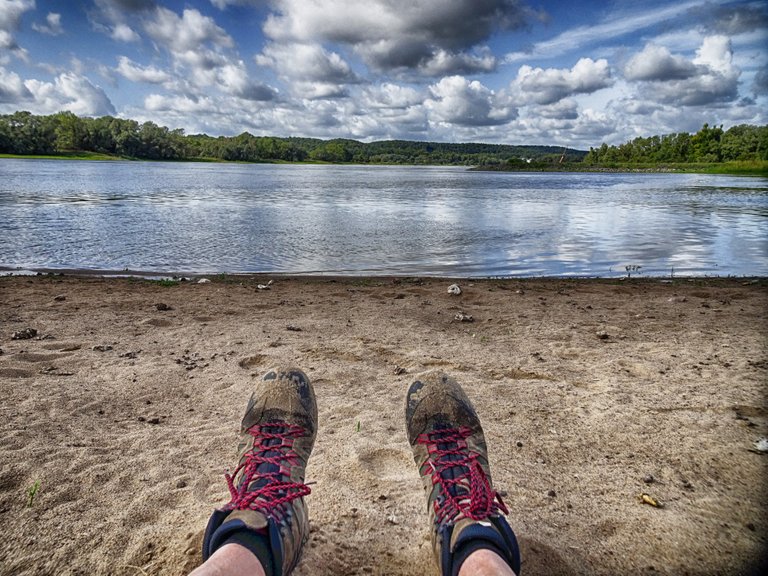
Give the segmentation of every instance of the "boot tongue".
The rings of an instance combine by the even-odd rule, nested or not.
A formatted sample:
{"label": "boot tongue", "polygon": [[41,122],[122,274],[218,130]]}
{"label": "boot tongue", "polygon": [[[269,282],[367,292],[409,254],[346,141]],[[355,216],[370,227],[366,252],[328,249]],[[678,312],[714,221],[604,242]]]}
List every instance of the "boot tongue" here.
{"label": "boot tongue", "polygon": [[[259,489],[276,480],[278,471],[280,473],[280,467],[274,463],[264,462],[255,468],[259,479],[249,485],[249,491]],[[259,455],[266,458],[272,458],[284,456],[282,451],[276,449],[274,450],[262,450]],[[266,448],[273,446],[282,446],[282,440],[278,438],[267,438],[262,442],[261,447]],[[263,429],[267,432],[272,433],[279,433],[285,429],[280,426],[275,426]]]}
{"label": "boot tongue", "polygon": [[[440,474],[443,479],[449,480],[464,479],[468,485],[468,478],[469,470],[466,466],[461,464],[451,465],[451,463],[465,461],[467,456],[456,454],[445,454],[435,463],[445,467]],[[451,482],[445,487],[454,498],[459,497],[466,497],[469,492],[469,486],[462,482],[458,485]],[[441,437],[437,436],[437,446],[440,451],[453,450],[457,448],[457,442],[452,439],[448,442],[441,442]],[[446,425],[439,425],[435,427],[435,433],[452,430]]]}
{"label": "boot tongue", "polygon": [[235,520],[241,521],[248,528],[260,534],[268,534],[268,519],[263,513],[249,509],[244,510],[234,510],[229,513],[226,520],[228,522]]}

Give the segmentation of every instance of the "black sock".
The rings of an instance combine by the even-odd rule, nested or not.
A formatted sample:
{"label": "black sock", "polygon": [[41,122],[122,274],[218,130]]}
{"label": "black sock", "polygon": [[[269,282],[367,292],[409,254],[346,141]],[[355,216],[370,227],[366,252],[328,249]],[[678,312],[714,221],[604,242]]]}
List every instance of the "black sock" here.
{"label": "black sock", "polygon": [[273,557],[269,543],[269,536],[260,534],[248,529],[240,529],[229,535],[222,545],[231,544],[238,544],[244,547],[254,554],[260,562],[265,572],[266,576],[275,576],[275,570]]}

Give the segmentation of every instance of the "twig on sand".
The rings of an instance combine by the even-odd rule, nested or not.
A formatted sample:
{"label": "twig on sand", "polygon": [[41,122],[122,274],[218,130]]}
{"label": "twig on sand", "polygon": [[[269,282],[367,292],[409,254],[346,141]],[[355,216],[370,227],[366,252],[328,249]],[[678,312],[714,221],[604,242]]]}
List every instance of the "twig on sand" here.
{"label": "twig on sand", "polygon": [[[124,568],[128,568],[140,571],[144,576],[149,576],[149,573],[143,568],[139,566],[127,564],[123,565]],[[151,566],[151,563],[147,565],[147,567]]]}

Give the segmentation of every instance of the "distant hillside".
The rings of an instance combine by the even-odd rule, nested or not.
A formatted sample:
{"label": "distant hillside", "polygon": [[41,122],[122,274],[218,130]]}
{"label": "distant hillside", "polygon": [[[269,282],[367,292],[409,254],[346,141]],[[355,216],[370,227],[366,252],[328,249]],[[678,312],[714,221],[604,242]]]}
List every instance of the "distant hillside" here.
{"label": "distant hillside", "polygon": [[67,111],[47,116],[36,116],[26,111],[0,116],[0,153],[20,155],[45,155],[75,157],[81,152],[135,159],[168,160],[212,160],[254,162],[326,162],[339,163],[492,166],[521,161],[555,162],[565,154],[569,161],[580,161],[588,152],[552,146],[521,146],[476,143],[445,143],[396,140],[366,143],[348,139],[323,140],[314,138],[254,136],[247,132],[234,137],[215,137],[204,134],[185,135],[183,130],[173,130],[148,122],[140,124],[136,121],[108,116],[97,118],[79,117]]}

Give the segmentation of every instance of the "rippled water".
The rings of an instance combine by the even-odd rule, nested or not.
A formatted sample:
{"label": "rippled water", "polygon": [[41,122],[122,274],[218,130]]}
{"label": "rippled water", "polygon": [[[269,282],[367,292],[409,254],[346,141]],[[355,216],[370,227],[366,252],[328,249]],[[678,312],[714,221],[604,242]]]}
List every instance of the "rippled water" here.
{"label": "rippled water", "polygon": [[644,275],[768,275],[768,179],[693,175],[643,174],[524,174],[472,172],[452,167],[394,167],[0,160],[0,267],[117,270],[194,273],[251,272],[481,276],[624,276],[626,266],[640,266]]}

